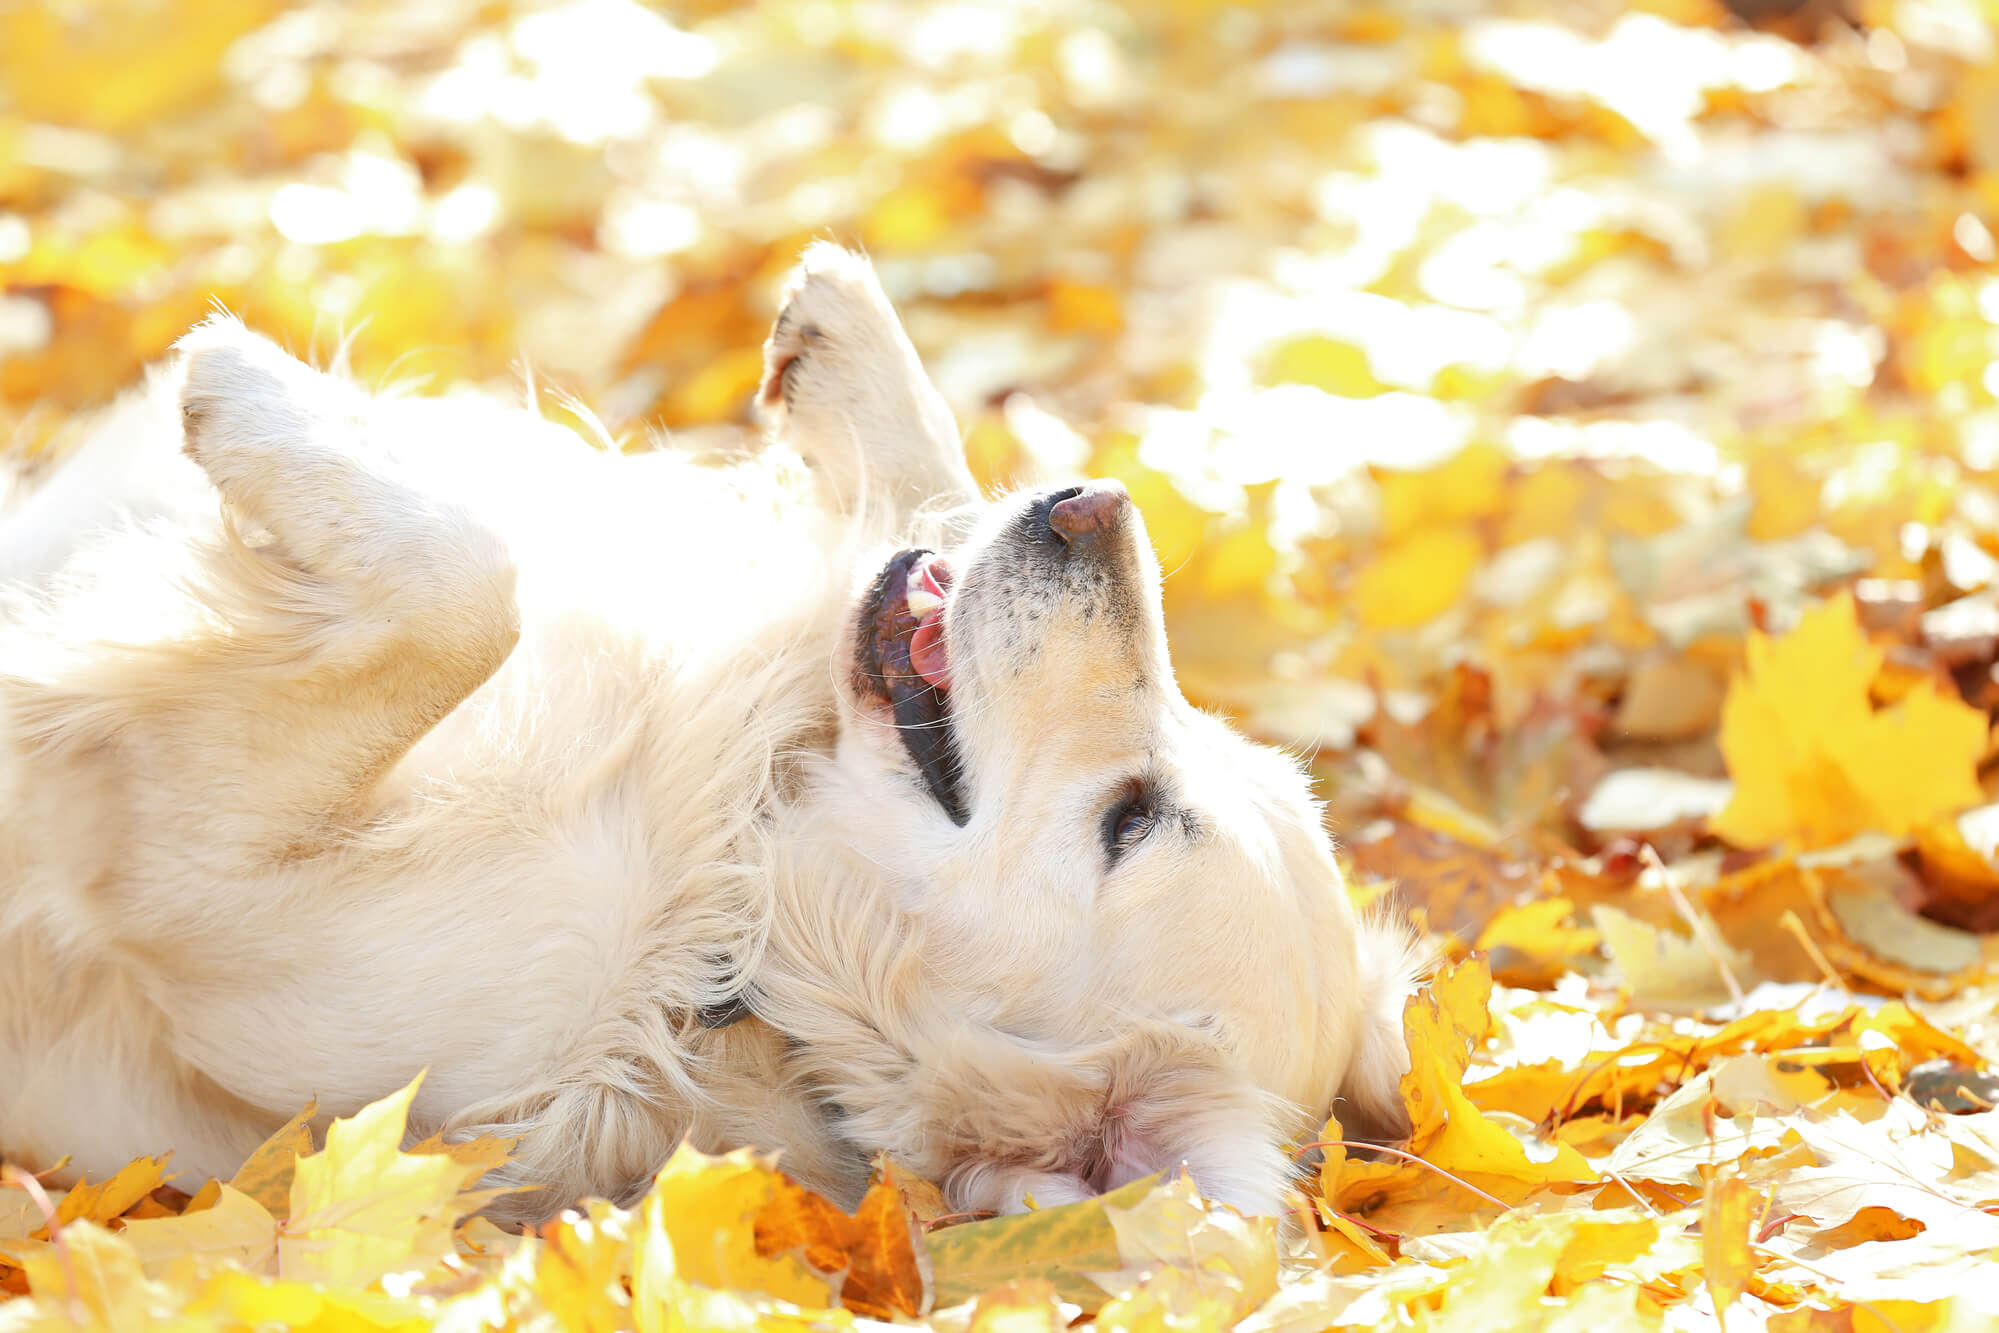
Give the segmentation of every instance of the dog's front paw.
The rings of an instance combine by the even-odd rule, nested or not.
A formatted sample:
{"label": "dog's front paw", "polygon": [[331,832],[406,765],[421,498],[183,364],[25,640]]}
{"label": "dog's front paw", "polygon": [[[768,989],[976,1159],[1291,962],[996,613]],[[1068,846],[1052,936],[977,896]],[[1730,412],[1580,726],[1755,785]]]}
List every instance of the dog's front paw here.
{"label": "dog's front paw", "polygon": [[825,475],[842,505],[854,509],[875,500],[908,509],[938,500],[959,502],[974,495],[951,413],[929,379],[866,258],[823,241],[810,247],[792,276],[766,348],[759,402],[775,432]]}

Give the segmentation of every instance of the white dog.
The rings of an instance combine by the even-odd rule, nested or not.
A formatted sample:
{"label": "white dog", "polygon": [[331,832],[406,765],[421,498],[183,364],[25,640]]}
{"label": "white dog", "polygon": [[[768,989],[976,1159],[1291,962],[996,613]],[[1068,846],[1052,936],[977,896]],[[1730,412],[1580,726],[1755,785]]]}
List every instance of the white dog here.
{"label": "white dog", "polygon": [[932,1178],[966,1211],[1071,1201],[1183,1163],[1208,1194],[1250,1211],[1280,1208],[1296,1143],[1334,1103],[1349,1132],[1395,1136],[1409,949],[1350,909],[1317,808],[1296,765],[1185,704],[1170,673],[1154,559],[1138,515],[1114,482],[977,501],[950,418],[864,260],[825,245],[807,253],[769,343],[763,397],[777,446],[726,466],[665,451],[628,457],[594,449],[526,411],[479,400],[376,397],[216,318],[0,525],[0,928],[0,1146],[12,1160],[98,1174],[167,1148],[193,1179],[230,1172],[259,1139],[308,1100],[345,1114],[427,1069],[411,1131],[518,1135],[513,1216],[544,1216],[585,1193],[632,1197],[677,1145],[774,1147],[802,1181],[851,1202],[879,1150]]}

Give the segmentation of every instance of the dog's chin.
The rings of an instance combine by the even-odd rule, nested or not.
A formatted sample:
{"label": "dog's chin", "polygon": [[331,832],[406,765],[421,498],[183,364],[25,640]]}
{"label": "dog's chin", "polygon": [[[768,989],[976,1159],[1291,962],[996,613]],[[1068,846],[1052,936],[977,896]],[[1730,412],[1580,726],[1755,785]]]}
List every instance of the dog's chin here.
{"label": "dog's chin", "polygon": [[951,679],[949,647],[945,636],[944,609],[955,572],[946,558],[924,549],[903,550],[889,560],[861,600],[855,640],[854,683],[859,698],[885,708],[927,791],[955,824],[962,826],[969,820],[961,761],[951,720]]}

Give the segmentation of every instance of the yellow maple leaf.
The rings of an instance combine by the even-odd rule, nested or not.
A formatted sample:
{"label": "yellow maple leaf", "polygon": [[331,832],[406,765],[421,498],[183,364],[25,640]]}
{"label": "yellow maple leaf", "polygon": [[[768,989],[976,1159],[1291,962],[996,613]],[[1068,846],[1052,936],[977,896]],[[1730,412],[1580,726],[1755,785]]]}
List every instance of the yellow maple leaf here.
{"label": "yellow maple leaf", "polygon": [[1353,1219],[1332,1209],[1320,1200],[1317,1217],[1322,1230],[1314,1242],[1329,1272],[1338,1274],[1356,1272],[1392,1264],[1395,1260],[1369,1232]]}
{"label": "yellow maple leaf", "polygon": [[170,1217],[128,1221],[121,1235],[150,1275],[158,1275],[176,1260],[190,1260],[197,1270],[229,1262],[253,1270],[273,1253],[280,1229],[268,1210],[260,1202],[228,1185],[223,1185],[212,1208]]}
{"label": "yellow maple leaf", "polygon": [[[1429,1166],[1399,1160],[1371,1162],[1350,1159],[1339,1149],[1330,1149],[1320,1171],[1324,1195],[1344,1211],[1357,1211],[1401,1198],[1447,1199],[1460,1213],[1478,1206],[1480,1192],[1511,1204],[1545,1184],[1596,1181],[1597,1174],[1573,1148],[1561,1143],[1543,1161],[1530,1157],[1525,1144],[1502,1124],[1488,1117],[1467,1095],[1462,1084],[1474,1048],[1489,1033],[1492,980],[1485,961],[1474,957],[1440,972],[1406,1007],[1404,1025],[1412,1063],[1400,1086],[1413,1125],[1408,1150]],[[1339,1138],[1336,1121],[1327,1138]]]}
{"label": "yellow maple leaf", "polygon": [[1987,726],[1981,713],[1923,684],[1891,708],[1875,711],[1867,694],[1884,656],[1862,633],[1851,596],[1843,594],[1807,611],[1793,631],[1777,638],[1752,633],[1746,647],[1747,669],[1732,682],[1722,712],[1720,743],[1736,788],[1729,804],[1709,824],[1713,831],[1737,845],[1758,846],[1790,841],[1806,846],[1828,846],[1869,830],[1901,835],[1982,799],[1975,768],[1986,746]]}
{"label": "yellow maple leaf", "polygon": [[[674,1157],[683,1164],[666,1190],[656,1187],[640,1205],[637,1217],[593,1203],[594,1226],[560,1229],[556,1234],[571,1245],[594,1246],[598,1281],[571,1283],[576,1305],[548,1304],[566,1329],[610,1332],[631,1326],[638,1333],[677,1333],[681,1330],[757,1328],[764,1333],[850,1333],[857,1323],[850,1311],[826,1308],[832,1292],[795,1259],[766,1261],[759,1272],[742,1266],[743,1241],[754,1259],[753,1219],[742,1211],[762,1189],[773,1195],[779,1179],[766,1163],[745,1151],[714,1159],[684,1147]],[[691,1248],[698,1277],[684,1269],[680,1256]],[[706,1266],[707,1256],[727,1251],[723,1269]],[[637,1221],[627,1243],[625,1229]],[[611,1281],[602,1280],[608,1262]]]}
{"label": "yellow maple leaf", "polygon": [[1097,1198],[938,1229],[926,1237],[935,1307],[944,1308],[971,1299],[1001,1283],[1027,1279],[1047,1281],[1063,1300],[1091,1313],[1102,1305],[1105,1292],[1089,1275],[1119,1270],[1125,1262],[1106,1209],[1133,1206],[1149,1194],[1158,1180],[1145,1176]]}
{"label": "yellow maple leaf", "polygon": [[837,1287],[842,1307],[870,1318],[919,1317],[928,1307],[928,1282],[920,1228],[902,1201],[901,1189],[886,1174],[877,1176],[852,1215],[829,1200],[782,1175],[775,1177],[776,1190],[754,1220],[754,1239],[759,1256],[795,1255]]}
{"label": "yellow maple leaf", "polygon": [[821,1309],[835,1305],[833,1289],[793,1253],[760,1255],[756,1241],[755,1219],[777,1194],[779,1181],[773,1169],[753,1152],[740,1150],[715,1158],[683,1144],[660,1171],[643,1208],[649,1226],[656,1220],[672,1250],[674,1269],[684,1280],[718,1290],[759,1291],[809,1309]]}
{"label": "yellow maple leaf", "polygon": [[1027,1278],[994,1286],[979,1298],[971,1316],[970,1333],[1059,1333],[1070,1325],[1053,1285],[1039,1279]]}
{"label": "yellow maple leaf", "polygon": [[467,1165],[444,1152],[407,1153],[401,1150],[409,1109],[422,1075],[399,1091],[366,1107],[349,1119],[335,1120],[328,1130],[324,1151],[298,1159],[290,1192],[291,1212],[279,1244],[279,1268],[283,1277],[338,1287],[363,1287],[388,1272],[429,1268],[455,1252],[451,1233],[458,1222],[490,1200],[492,1193],[467,1189],[487,1168],[483,1159]]}
{"label": "yellow maple leaf", "polygon": [[631,1262],[632,1312],[637,1333],[669,1333],[675,1324],[674,1311],[685,1299],[684,1284],[677,1274],[673,1246],[666,1230],[663,1201],[656,1194],[645,1199],[640,1209],[638,1233],[632,1246]]}
{"label": "yellow maple leaf", "polygon": [[1173,1329],[1218,1330],[1231,1327],[1237,1321],[1236,1306],[1227,1290],[1180,1267],[1167,1265],[1144,1270],[1128,1280],[1116,1282],[1118,1293],[1096,1313],[1093,1328],[1104,1333],[1172,1333]]}

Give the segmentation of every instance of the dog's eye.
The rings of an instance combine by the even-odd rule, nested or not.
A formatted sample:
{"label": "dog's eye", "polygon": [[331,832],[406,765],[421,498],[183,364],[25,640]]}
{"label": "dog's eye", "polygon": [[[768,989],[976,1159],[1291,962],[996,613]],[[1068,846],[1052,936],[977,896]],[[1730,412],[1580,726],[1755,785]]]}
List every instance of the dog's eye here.
{"label": "dog's eye", "polygon": [[1122,848],[1144,836],[1149,830],[1153,822],[1153,815],[1148,811],[1135,809],[1125,813],[1121,818],[1114,833],[1114,844]]}
{"label": "dog's eye", "polygon": [[1143,782],[1135,780],[1128,783],[1118,799],[1107,811],[1102,822],[1104,844],[1113,863],[1125,852],[1145,838],[1157,822],[1157,806],[1153,790]]}

